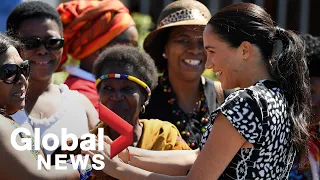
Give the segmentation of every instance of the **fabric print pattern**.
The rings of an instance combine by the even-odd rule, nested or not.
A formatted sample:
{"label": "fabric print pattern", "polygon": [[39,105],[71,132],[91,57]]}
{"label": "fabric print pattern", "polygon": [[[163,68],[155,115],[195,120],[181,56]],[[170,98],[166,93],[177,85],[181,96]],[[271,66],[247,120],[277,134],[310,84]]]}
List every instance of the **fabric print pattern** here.
{"label": "fabric print pattern", "polygon": [[[30,149],[30,151],[36,160],[38,160],[38,155],[42,153],[38,150],[35,150],[35,140],[33,136],[26,135],[25,133],[19,132],[20,139],[21,138],[26,138],[31,139],[32,149],[31,151]],[[10,118],[12,120],[10,121],[12,125],[16,128],[19,128],[20,127],[15,121]]]}
{"label": "fabric print pattern", "polygon": [[184,10],[177,11],[171,14],[166,17],[160,22],[159,27],[161,27],[168,24],[182,21],[189,20],[195,20],[195,19],[199,20],[208,21],[206,20],[210,17],[207,17],[197,9],[182,9]]}
{"label": "fabric print pattern", "polygon": [[262,80],[249,88],[241,89],[229,95],[223,104],[215,111],[210,115],[210,124],[202,137],[200,146],[202,149],[213,127],[215,119],[218,113],[221,112],[247,141],[255,146],[252,148],[241,148],[237,153],[225,170],[219,179],[287,179],[296,153],[291,140],[292,119],[288,115],[288,103],[282,92],[275,81]]}

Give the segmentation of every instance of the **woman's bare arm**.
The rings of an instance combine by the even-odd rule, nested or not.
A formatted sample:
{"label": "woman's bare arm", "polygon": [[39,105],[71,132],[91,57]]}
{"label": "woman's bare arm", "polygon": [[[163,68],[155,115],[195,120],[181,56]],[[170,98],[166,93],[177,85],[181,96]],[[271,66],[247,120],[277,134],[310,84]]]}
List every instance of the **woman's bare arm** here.
{"label": "woman's bare arm", "polygon": [[93,129],[100,121],[99,118],[99,116],[96,109],[94,107],[88,98],[84,95],[79,93],[79,97],[81,102],[82,102],[87,114],[89,130]]}
{"label": "woman's bare arm", "polygon": [[[197,157],[200,151],[199,149],[193,150],[178,150],[160,151],[156,151],[146,150],[138,148],[133,147],[129,147],[130,161],[130,165],[137,167],[153,172],[169,175],[178,176],[186,175],[187,171],[190,169]],[[121,159],[128,164],[128,152],[126,151],[120,154]]]}
{"label": "woman's bare arm", "polygon": [[[158,180],[173,180],[171,179],[182,180],[187,179],[196,180],[200,179],[203,180],[207,180],[218,179],[236,154],[240,148],[249,148],[253,146],[253,145],[247,142],[245,138],[237,131],[226,117],[224,117],[220,112],[216,118],[212,131],[206,143],[201,152],[192,166],[188,176],[170,176],[152,172],[140,168],[134,167],[119,161],[117,157],[112,160],[109,159],[110,156],[109,151],[109,147],[106,143],[104,152],[98,151],[89,151],[83,153],[89,154],[91,157],[95,154],[100,154],[104,156],[105,167],[103,170],[103,172],[119,179],[130,179],[145,180],[149,179]],[[165,161],[168,157],[162,157],[166,159],[158,160]],[[159,169],[160,168],[165,167],[160,165]]]}
{"label": "woman's bare arm", "polygon": [[37,167],[37,161],[33,156],[30,151],[26,150],[27,151],[19,151],[14,148],[11,144],[11,134],[14,129],[11,124],[10,120],[0,115],[0,155],[1,159],[0,168],[1,179],[27,179],[40,180],[44,179],[53,180],[60,180],[65,179],[70,180],[75,179],[79,179],[79,174],[77,170],[44,170],[46,169],[38,170]]}

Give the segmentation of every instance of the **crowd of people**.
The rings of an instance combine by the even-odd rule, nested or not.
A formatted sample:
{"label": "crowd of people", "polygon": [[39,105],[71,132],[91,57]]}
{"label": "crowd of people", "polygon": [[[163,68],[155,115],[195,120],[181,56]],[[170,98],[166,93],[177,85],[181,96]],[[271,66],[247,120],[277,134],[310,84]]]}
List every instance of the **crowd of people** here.
{"label": "crowd of people", "polygon": [[[318,180],[320,176],[320,70],[320,38],[307,34],[301,34],[279,27],[264,9],[252,3],[235,3],[212,13],[203,3],[193,0],[181,0],[170,3],[161,12],[155,28],[145,39],[142,50],[137,47],[138,32],[134,21],[125,5],[119,0],[85,1],[70,0],[55,8],[44,2],[30,1],[20,3],[11,12],[6,21],[6,32],[0,35],[0,153],[1,158],[0,169],[1,179],[189,179],[305,179]],[[60,147],[54,150],[48,150],[40,143],[40,150],[17,151],[10,143],[12,131],[20,127],[28,129],[32,135],[20,132],[15,140],[21,145],[25,143],[24,138],[31,138],[34,147],[35,128],[40,128],[40,139],[49,134],[55,134],[60,141],[62,128],[79,137],[87,133],[98,134],[98,129],[104,128],[104,151],[94,150],[76,152],[88,156],[101,155],[106,166],[100,171],[93,170],[89,165],[85,171],[79,167],[78,171],[73,169],[70,161],[66,164],[67,170],[37,169],[37,156],[51,157],[51,167],[56,166],[55,155],[63,152]],[[115,157],[110,158],[110,144],[121,135],[98,118],[104,108],[108,108],[133,127],[133,143]],[[70,74],[64,83],[59,85],[52,83],[53,73],[64,70]],[[202,75],[205,69],[213,70],[218,81],[214,81]],[[65,62],[70,58],[79,61],[79,66],[66,66]],[[46,144],[52,147],[55,143],[53,139],[46,139]],[[280,53],[276,49],[276,41],[281,41]]]}

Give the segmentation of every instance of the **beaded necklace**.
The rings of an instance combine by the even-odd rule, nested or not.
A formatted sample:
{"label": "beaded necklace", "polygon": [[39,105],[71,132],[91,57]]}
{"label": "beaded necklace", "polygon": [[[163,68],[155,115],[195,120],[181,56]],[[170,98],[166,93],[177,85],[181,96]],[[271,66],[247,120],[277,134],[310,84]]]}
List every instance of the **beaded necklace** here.
{"label": "beaded necklace", "polygon": [[[38,154],[39,156],[42,152],[39,150],[35,150],[35,140],[33,136],[26,135],[25,133],[21,132],[19,132],[20,139],[21,138],[27,138],[31,139],[32,149],[30,151],[36,160],[38,160]],[[4,116],[10,120],[12,126],[16,129],[20,127],[16,122],[16,121],[9,116]]]}
{"label": "beaded necklace", "polygon": [[185,113],[179,106],[177,101],[176,94],[174,93],[169,80],[167,71],[164,71],[162,75],[159,77],[159,81],[163,88],[163,92],[167,95],[168,99],[168,103],[174,117],[170,122],[174,124],[178,129],[182,137],[191,148],[194,149],[198,148],[201,136],[206,130],[206,126],[207,126],[209,121],[207,117],[209,116],[208,108],[206,98],[204,92],[204,88],[205,82],[201,80],[200,89],[200,101],[196,102],[198,109],[194,109],[194,111],[190,113]]}

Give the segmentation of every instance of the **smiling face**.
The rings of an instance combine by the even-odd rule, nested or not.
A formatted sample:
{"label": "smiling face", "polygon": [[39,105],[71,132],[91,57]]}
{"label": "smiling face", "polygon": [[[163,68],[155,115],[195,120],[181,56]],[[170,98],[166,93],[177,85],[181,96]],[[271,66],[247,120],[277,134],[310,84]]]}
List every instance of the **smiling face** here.
{"label": "smiling face", "polygon": [[[126,79],[104,79],[101,83],[98,90],[101,103],[107,107],[118,115],[130,124],[134,126],[138,125],[138,118],[141,108],[144,103],[146,92],[141,86],[134,82]],[[123,72],[120,68],[116,68],[112,67],[112,72]],[[107,74],[112,73],[105,67],[101,74]]]}
{"label": "smiling face", "polygon": [[221,83],[223,89],[230,89],[235,88],[240,86],[239,79],[241,76],[239,73],[239,69],[241,68],[240,59],[241,49],[232,47],[227,43],[223,41],[218,35],[214,33],[214,30],[211,25],[207,25],[205,29],[203,34],[204,44],[205,49],[207,53],[207,59],[206,68],[210,69],[211,68],[215,73]]}
{"label": "smiling face", "polygon": [[[0,107],[5,108],[8,114],[12,114],[21,109],[24,108],[25,104],[25,96],[28,85],[25,75],[21,75],[20,80],[17,82],[13,84],[7,84],[2,81],[4,80],[0,80]],[[23,62],[23,61],[19,55],[17,50],[13,47],[9,47],[7,51],[4,53],[0,55],[0,66],[2,66],[6,64],[16,64],[20,66]]]}
{"label": "smiling face", "polygon": [[[58,66],[62,52],[62,48],[57,50],[47,50],[43,44],[38,47],[33,49],[29,49],[23,48],[20,50],[20,54],[23,59],[28,59],[30,63],[31,70],[31,74],[30,78],[33,80],[51,79],[52,74],[54,73]],[[26,38],[33,37],[37,37],[41,39],[56,38],[61,38],[62,36],[60,33],[58,24],[54,20],[43,18],[31,18],[33,19],[28,19],[21,23],[18,33],[21,37]]]}
{"label": "smiling face", "polygon": [[179,26],[171,28],[169,35],[168,41],[165,46],[165,57],[168,61],[168,70],[171,77],[175,77],[186,80],[198,80],[203,72],[206,59],[205,52],[203,46],[203,40],[202,36],[203,32],[203,26]]}

